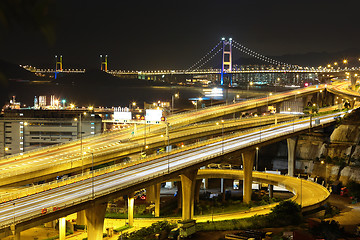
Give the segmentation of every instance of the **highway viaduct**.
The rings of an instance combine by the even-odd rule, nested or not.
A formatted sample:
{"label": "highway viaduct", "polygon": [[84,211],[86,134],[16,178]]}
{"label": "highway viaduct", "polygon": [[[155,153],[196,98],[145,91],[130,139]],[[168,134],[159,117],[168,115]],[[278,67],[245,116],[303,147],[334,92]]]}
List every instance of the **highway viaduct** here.
{"label": "highway viaduct", "polygon": [[[93,152],[96,156],[94,160],[95,165],[118,160],[129,154],[133,154],[145,150],[146,147],[154,147],[163,146],[166,141],[166,129],[165,124],[151,126],[151,132],[144,130],[145,126],[137,128],[138,136],[134,137],[130,134],[132,130],[128,130],[96,136],[92,138],[84,138],[80,144],[80,140],[57,146],[50,147],[26,153],[22,155],[13,156],[0,160],[0,163],[3,167],[3,171],[0,171],[0,185],[18,185],[19,182],[23,184],[54,178],[54,177],[72,172],[79,172],[92,167],[92,157],[89,152]],[[220,131],[232,131],[232,128],[242,129],[240,121],[238,124],[231,124],[227,121],[221,122],[215,130],[209,130],[199,129],[194,136],[189,135],[187,136],[173,138],[172,129],[184,128],[184,126],[212,119],[221,119],[226,116],[230,116],[235,113],[263,107],[272,104],[276,104],[289,99],[304,97],[308,94],[317,96],[326,87],[322,85],[316,87],[311,87],[299,90],[276,94],[258,99],[253,99],[228,105],[215,106],[197,111],[188,112],[184,114],[178,114],[167,117],[170,133],[169,144],[173,144],[177,142],[191,138],[197,138],[211,134],[219,134]],[[262,121],[255,123],[248,123],[247,127],[252,127],[267,123]],[[37,159],[42,156],[48,160],[43,166]],[[152,136],[159,139],[157,142],[153,142],[151,146],[147,146],[150,142]],[[35,163],[26,167],[22,167],[23,163],[27,164],[26,159]],[[102,141],[105,143],[97,143],[98,150],[94,150],[95,141]],[[66,154],[71,147],[76,149],[70,154]],[[7,170],[5,164],[14,163]],[[161,140],[160,135],[163,135],[164,141]],[[135,140],[129,143],[129,139]],[[84,156],[83,151],[88,153]],[[145,132],[145,136],[141,133]],[[145,141],[141,140],[145,137]],[[91,150],[87,150],[90,146]]]}
{"label": "highway viaduct", "polygon": [[[106,202],[121,195],[127,194],[129,198],[129,223],[132,224],[131,215],[133,203],[132,193],[138,189],[152,186],[160,182],[180,176],[182,184],[182,219],[187,220],[193,218],[193,203],[197,169],[215,160],[235,151],[241,151],[244,168],[244,201],[249,202],[251,198],[252,168],[255,152],[255,147],[268,144],[282,139],[286,139],[301,133],[307,132],[313,128],[323,127],[334,122],[334,116],[343,115],[340,113],[325,117],[321,117],[322,125],[310,124],[309,118],[262,128],[242,133],[236,133],[225,138],[221,137],[196,144],[173,152],[169,152],[167,156],[161,156],[130,163],[115,171],[108,169],[101,175],[90,177],[86,175],[86,179],[71,179],[65,185],[57,187],[51,186],[34,195],[24,196],[17,200],[10,200],[2,204],[4,210],[1,222],[3,228],[12,224],[12,214],[16,211],[16,236],[19,236],[19,231],[65,216],[71,213],[85,209],[88,226],[89,239],[99,239],[98,236],[102,235],[102,225],[106,207]],[[46,208],[55,206],[57,210],[41,214],[42,209]],[[111,187],[106,187],[105,180],[110,176],[107,184],[116,184]],[[88,190],[92,187],[96,190],[89,194]],[[86,191],[85,196],[80,196],[82,191]],[[70,203],[62,198],[71,198]],[[113,178],[120,178],[116,183]],[[13,201],[17,204],[12,206]],[[46,197],[46,201],[42,200]]]}
{"label": "highway viaduct", "polygon": [[[194,178],[197,168],[204,165],[207,161],[202,161],[201,163],[193,165],[185,170],[183,169],[179,172],[175,171],[168,174],[164,178],[164,176],[157,178],[155,181],[151,180],[143,182],[141,186],[137,186],[133,188],[130,187],[125,190],[121,190],[122,194],[127,193],[130,197],[132,192],[133,192],[137,189],[142,188],[145,186],[154,186],[158,182],[180,175],[182,181],[184,186],[182,189],[188,189],[183,191],[183,213],[183,218],[188,219],[192,218],[192,208],[184,205],[191,203],[193,191],[188,191],[194,188]],[[93,206],[97,205],[102,206],[101,203],[105,202],[115,196],[113,194],[109,194],[105,197],[101,197],[93,199],[77,205],[74,207],[70,206],[55,212],[57,214],[48,214],[38,217],[35,222],[34,219],[30,220],[31,224],[25,221],[17,225],[18,232],[32,226],[32,224],[39,224],[39,222],[45,222],[50,220],[50,218],[59,218],[58,213],[62,216],[66,215],[71,212],[89,208],[89,206]],[[245,174],[244,181],[244,199],[246,203],[250,199],[245,196],[249,196],[249,182],[251,182],[251,173],[254,156],[254,145],[249,148],[244,148],[241,150],[244,163],[244,170]],[[295,131],[295,120],[293,123],[294,132],[289,135],[278,137],[276,141],[280,139],[289,139],[293,135],[300,134],[302,131]],[[264,145],[269,143],[275,139],[264,141],[264,137],[263,140],[259,142],[255,145]],[[102,211],[102,208],[92,207],[93,211]],[[87,214],[91,225],[91,215],[95,212]],[[289,149],[293,148],[294,144],[290,143],[294,140],[290,140]],[[213,157],[209,162],[213,161],[217,157]],[[225,155],[228,153],[224,152],[220,155]],[[94,216],[100,216],[97,212]],[[95,222],[93,228],[97,228]],[[307,127],[305,131],[310,130]],[[115,195],[120,194],[117,191]],[[260,139],[261,137],[261,129],[260,131]],[[250,186],[250,194],[251,192],[251,184]],[[130,199],[130,207],[131,205],[131,197]],[[313,129],[313,126],[309,127]],[[290,157],[293,154],[289,154]],[[291,169],[289,171],[291,175]],[[92,228],[90,224],[90,229]]]}

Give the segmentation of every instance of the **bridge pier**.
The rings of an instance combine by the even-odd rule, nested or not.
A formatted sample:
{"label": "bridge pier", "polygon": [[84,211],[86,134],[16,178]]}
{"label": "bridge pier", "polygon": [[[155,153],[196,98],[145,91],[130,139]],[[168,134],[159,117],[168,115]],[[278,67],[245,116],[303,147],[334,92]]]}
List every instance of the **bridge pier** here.
{"label": "bridge pier", "polygon": [[129,226],[133,226],[134,224],[134,193],[132,193],[128,195],[128,222]]}
{"label": "bridge pier", "polygon": [[44,224],[44,227],[47,228],[55,228],[56,223],[55,220],[53,221],[51,221]]}
{"label": "bridge pier", "polygon": [[252,173],[254,162],[255,154],[255,150],[252,150],[242,153],[243,167],[244,174],[243,185],[243,202],[247,204],[250,203],[251,199],[252,189]]}
{"label": "bridge pier", "polygon": [[160,197],[161,183],[157,183],[157,184],[152,185],[147,188],[146,189],[146,201],[149,203],[154,203],[155,205],[155,212],[154,216],[157,217],[161,216],[160,215]]}
{"label": "bridge pier", "polygon": [[80,210],[82,211],[77,212],[77,216],[76,223],[78,225],[86,225],[86,221],[85,210]]}
{"label": "bridge pier", "polygon": [[189,170],[191,171],[186,171],[180,175],[182,188],[182,220],[188,220],[193,219],[194,211],[194,197],[196,181],[197,170]]}
{"label": "bridge pier", "polygon": [[268,188],[269,194],[269,198],[273,198],[273,185],[270,185],[269,183]]}
{"label": "bridge pier", "polygon": [[88,240],[96,240],[103,239],[103,231],[105,214],[107,206],[107,204],[105,203],[100,203],[102,204],[97,204],[85,210],[85,213],[88,227],[88,231],[87,236],[88,236]]}
{"label": "bridge pier", "polygon": [[198,179],[197,181],[196,179],[195,192],[194,199],[196,203],[199,203],[199,198],[201,185],[202,183],[202,179]]}
{"label": "bridge pier", "polygon": [[150,204],[150,203],[154,203],[155,197],[155,185],[152,185],[146,188],[146,202]]}
{"label": "bridge pier", "polygon": [[288,157],[288,175],[293,177],[294,176],[295,166],[295,154],[297,142],[298,138],[296,137],[292,137],[287,139]]}
{"label": "bridge pier", "polygon": [[15,232],[14,239],[15,240],[20,240],[20,233],[22,232]]}
{"label": "bridge pier", "polygon": [[59,219],[59,240],[65,240],[66,238],[66,218],[64,217],[60,218]]}

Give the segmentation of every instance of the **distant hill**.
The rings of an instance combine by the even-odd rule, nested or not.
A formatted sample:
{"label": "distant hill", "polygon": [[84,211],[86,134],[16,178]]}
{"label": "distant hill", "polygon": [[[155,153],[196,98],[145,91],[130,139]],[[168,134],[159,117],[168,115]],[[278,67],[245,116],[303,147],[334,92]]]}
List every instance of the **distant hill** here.
{"label": "distant hill", "polygon": [[16,64],[11,63],[3,60],[0,60],[0,75],[1,73],[3,77],[8,80],[16,79],[21,80],[41,80],[44,78],[41,78],[35,75],[34,73],[30,72]]}

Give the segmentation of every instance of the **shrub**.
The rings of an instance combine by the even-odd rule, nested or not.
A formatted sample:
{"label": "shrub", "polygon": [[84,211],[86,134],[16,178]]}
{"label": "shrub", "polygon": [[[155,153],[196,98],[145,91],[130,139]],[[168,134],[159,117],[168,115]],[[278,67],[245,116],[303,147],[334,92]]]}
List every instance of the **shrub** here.
{"label": "shrub", "polygon": [[302,219],[301,209],[299,205],[292,201],[284,201],[280,203],[280,204],[273,208],[271,213],[267,215],[260,216],[256,215],[252,217],[244,219],[238,219],[219,221],[211,222],[197,223],[197,230],[200,231],[228,230],[235,230],[254,229],[263,228],[284,226],[301,223]]}
{"label": "shrub", "polygon": [[276,220],[275,222],[280,225],[286,225],[299,224],[302,220],[301,208],[298,204],[293,201],[282,201],[282,202],[273,208],[271,213],[267,216],[271,219]]}
{"label": "shrub", "polygon": [[126,233],[122,235],[122,239],[125,240],[151,240],[156,239],[154,234],[162,234],[160,233],[164,232],[167,234],[174,228],[176,227],[176,224],[170,223],[167,221],[160,221],[156,223],[154,223],[148,227],[141,228],[140,230],[130,233]]}
{"label": "shrub", "polygon": [[337,239],[344,237],[344,229],[340,227],[339,223],[333,220],[331,221],[323,221],[318,225],[310,229],[310,233],[317,237],[318,238],[322,238],[331,240],[334,239],[334,240]]}

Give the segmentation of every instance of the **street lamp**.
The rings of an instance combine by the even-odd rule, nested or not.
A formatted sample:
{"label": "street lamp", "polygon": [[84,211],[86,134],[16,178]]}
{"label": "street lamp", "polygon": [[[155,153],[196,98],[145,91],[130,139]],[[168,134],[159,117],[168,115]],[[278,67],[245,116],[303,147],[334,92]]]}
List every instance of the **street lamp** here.
{"label": "street lamp", "polygon": [[235,97],[234,95],[233,103],[236,103],[236,100],[240,98],[240,95],[238,93]]}
{"label": "street lamp", "polygon": [[94,154],[95,153],[91,152],[92,158],[92,199],[94,199]]}
{"label": "street lamp", "polygon": [[[268,108],[269,96],[273,96],[272,95],[271,91],[267,96],[267,106]],[[267,108],[267,110],[268,110],[268,109]]]}
{"label": "street lamp", "polygon": [[324,186],[326,184],[327,186],[327,165],[324,160],[321,160],[321,163],[322,165],[325,164],[325,177]]}
{"label": "street lamp", "polygon": [[174,102],[175,98],[178,98],[179,96],[179,94],[177,93],[173,95],[172,96],[172,105],[171,112],[173,115],[174,106]]}
{"label": "street lamp", "polygon": [[222,156],[224,153],[224,120],[221,120],[222,124]]}
{"label": "street lamp", "polygon": [[170,149],[169,144],[170,140],[169,142],[169,124],[166,120],[165,125],[166,123],[166,128],[167,144],[167,151],[166,149],[167,154],[168,170],[168,175],[170,172],[169,157],[169,153]]}
{"label": "street lamp", "polygon": [[[79,122],[80,136],[80,151],[81,155],[82,169],[82,176],[84,171],[83,166],[83,149],[82,134],[82,113],[81,112],[79,115]],[[76,118],[74,118],[74,121],[78,121],[78,119]],[[72,167],[72,160],[71,162],[71,169]],[[83,113],[85,116],[86,114],[86,112]],[[78,132],[79,134],[79,131],[77,131]]]}
{"label": "street lamp", "polygon": [[248,86],[247,87],[247,98],[248,96],[249,92],[248,94],[249,90],[249,87],[253,85],[253,82],[249,82]]}
{"label": "street lamp", "polygon": [[259,151],[259,147],[256,147],[256,171],[258,171],[258,157]]}
{"label": "street lamp", "polygon": [[65,106],[66,100],[64,99],[62,100],[63,108],[65,108]]}

